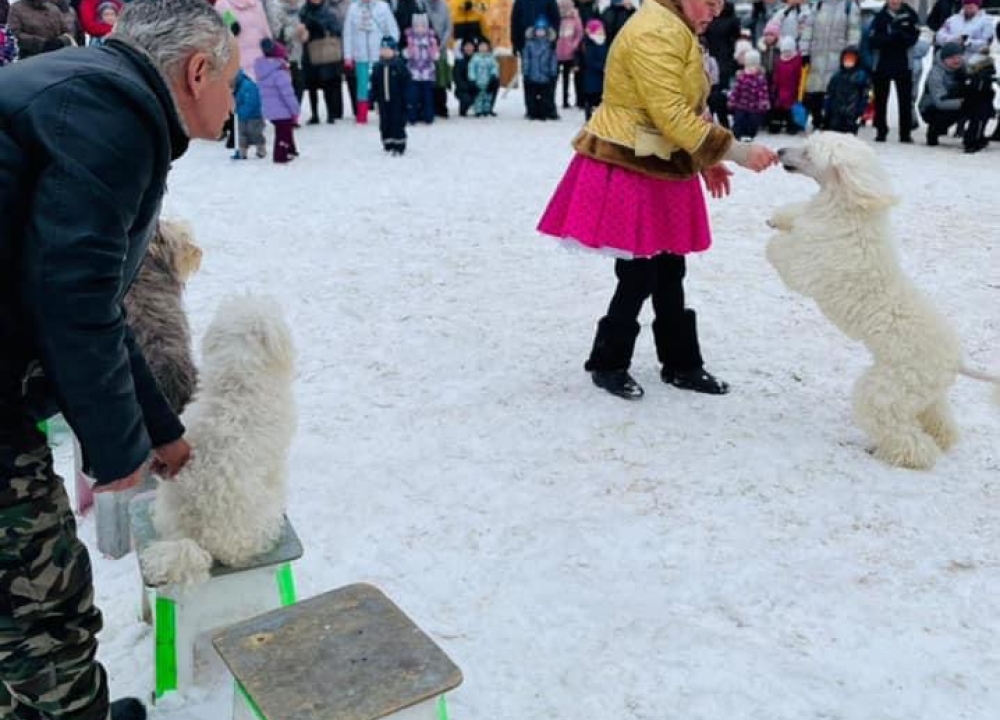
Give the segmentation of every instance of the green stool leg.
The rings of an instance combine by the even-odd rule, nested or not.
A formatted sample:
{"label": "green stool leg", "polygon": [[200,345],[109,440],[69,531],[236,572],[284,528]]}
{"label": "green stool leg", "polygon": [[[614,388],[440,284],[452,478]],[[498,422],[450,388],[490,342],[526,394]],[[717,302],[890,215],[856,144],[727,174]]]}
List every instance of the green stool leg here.
{"label": "green stool leg", "polygon": [[296,595],[293,571],[290,563],[285,563],[279,567],[276,572],[276,576],[281,606],[283,607],[295,604],[297,600]]}
{"label": "green stool leg", "polygon": [[267,720],[266,716],[265,716],[257,705],[245,690],[241,684],[237,682],[236,684],[237,692],[257,720]]}
{"label": "green stool leg", "polygon": [[438,720],[449,720],[446,701],[444,693],[439,696],[437,711],[438,709]]}
{"label": "green stool leg", "polygon": [[[292,605],[297,602],[293,570],[290,563],[285,563],[278,567],[275,574],[281,607]],[[262,712],[240,683],[236,682],[236,691],[239,696],[257,720],[268,720]]]}
{"label": "green stool leg", "polygon": [[155,693],[157,698],[162,697],[167,691],[177,690],[176,614],[176,605],[174,601],[157,596],[155,600],[154,620],[155,628]]}

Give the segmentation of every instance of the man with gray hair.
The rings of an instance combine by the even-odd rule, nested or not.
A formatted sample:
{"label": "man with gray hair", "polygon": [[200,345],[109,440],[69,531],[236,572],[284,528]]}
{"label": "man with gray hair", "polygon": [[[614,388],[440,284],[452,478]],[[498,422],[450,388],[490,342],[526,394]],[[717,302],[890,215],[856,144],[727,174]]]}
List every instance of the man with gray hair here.
{"label": "man with gray hair", "polygon": [[161,476],[174,476],[191,457],[183,427],[162,395],[125,322],[121,303],[141,264],[160,209],[170,164],[186,151],[190,139],[217,139],[232,108],[231,84],[238,68],[238,50],[222,19],[205,0],[137,0],[127,6],[104,47],[64,49],[19,63],[0,72],[0,242],[0,665],[0,716],[6,720],[70,719],[81,720],[143,720],[146,708],[131,697],[110,704],[106,672],[95,659],[101,616],[94,604],[91,567],[86,549],[79,540],[62,481],[54,473],[51,453],[36,423],[60,410],[78,438],[97,491],[116,491],[136,486],[150,458]]}

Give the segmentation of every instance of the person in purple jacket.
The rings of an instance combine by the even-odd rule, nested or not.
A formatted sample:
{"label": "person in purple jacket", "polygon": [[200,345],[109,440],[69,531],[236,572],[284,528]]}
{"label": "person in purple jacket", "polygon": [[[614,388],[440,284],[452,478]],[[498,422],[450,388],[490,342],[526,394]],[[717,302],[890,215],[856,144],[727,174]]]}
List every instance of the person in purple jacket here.
{"label": "person in purple jacket", "polygon": [[273,158],[274,163],[286,163],[298,156],[297,149],[294,138],[294,129],[300,110],[299,104],[294,92],[284,47],[270,39],[265,39],[260,42],[264,56],[255,60],[254,69],[260,93],[264,117],[274,125],[275,131]]}
{"label": "person in purple jacket", "polygon": [[728,96],[728,106],[733,115],[733,132],[738,140],[747,141],[754,139],[766,115],[770,109],[770,93],[766,76],[761,67],[761,56],[757,50],[749,50],[743,56],[744,69],[737,72],[733,87]]}

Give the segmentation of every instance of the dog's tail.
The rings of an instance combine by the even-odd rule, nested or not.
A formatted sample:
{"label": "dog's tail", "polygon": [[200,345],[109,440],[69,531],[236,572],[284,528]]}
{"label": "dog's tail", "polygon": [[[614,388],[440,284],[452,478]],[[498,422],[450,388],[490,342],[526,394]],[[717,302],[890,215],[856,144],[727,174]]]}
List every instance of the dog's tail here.
{"label": "dog's tail", "polygon": [[990,383],[992,383],[995,387],[994,399],[997,404],[1000,404],[1000,376],[991,375],[991,374],[969,368],[963,364],[958,370],[959,374],[963,375],[970,378]]}
{"label": "dog's tail", "polygon": [[208,580],[213,561],[213,557],[193,540],[188,538],[178,540],[160,541],[152,543],[142,554],[142,565],[146,581],[156,585],[172,584],[189,585],[197,584]]}
{"label": "dog's tail", "polygon": [[958,368],[958,373],[964,376],[996,385],[1000,385],[1000,376],[993,375],[967,367],[963,364]]}

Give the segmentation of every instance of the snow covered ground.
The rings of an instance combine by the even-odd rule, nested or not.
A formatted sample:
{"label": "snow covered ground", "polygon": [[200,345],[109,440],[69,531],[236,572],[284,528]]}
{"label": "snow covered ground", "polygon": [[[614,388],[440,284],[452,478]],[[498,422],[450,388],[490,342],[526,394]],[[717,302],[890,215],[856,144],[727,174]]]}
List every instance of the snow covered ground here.
{"label": "snow covered ground", "polygon": [[[166,210],[191,221],[206,252],[203,268],[189,286],[188,305],[199,336],[224,293],[247,289],[279,296],[297,333],[300,427],[292,455],[290,514],[307,548],[295,570],[302,598],[357,581],[375,582],[436,639],[465,671],[465,683],[449,697],[453,720],[673,720],[994,720],[1000,716],[1000,410],[989,403],[986,386],[961,379],[952,392],[964,439],[931,473],[890,469],[869,456],[848,411],[851,383],[866,364],[866,352],[833,329],[811,304],[785,290],[762,256],[770,207],[814,192],[809,180],[774,170],[757,178],[738,170],[733,197],[711,203],[716,246],[690,262],[688,292],[699,315],[707,367],[734,385],[729,397],[699,397],[660,384],[648,324],[637,347],[634,369],[648,396],[634,405],[595,390],[581,366],[614,284],[610,259],[568,251],[534,233],[534,224],[570,156],[569,141],[583,119],[574,109],[559,123],[528,123],[515,93],[500,102],[498,120],[458,119],[413,129],[405,159],[382,156],[376,126],[305,127],[298,135],[303,157],[287,168],[263,161],[231,162],[221,145],[198,144],[175,166]],[[1000,371],[1000,209],[995,198],[999,149],[965,157],[952,139],[940,147],[880,145],[902,201],[894,216],[905,267],[955,323],[973,366]],[[114,695],[149,695],[153,636],[137,619],[138,581],[134,556],[118,561],[95,558],[98,601],[106,614],[100,654],[111,674]],[[157,706],[155,720],[222,720],[230,688],[215,667],[200,690]],[[93,548],[93,518],[85,519],[80,532]],[[69,473],[69,449],[63,441],[59,464]]]}

